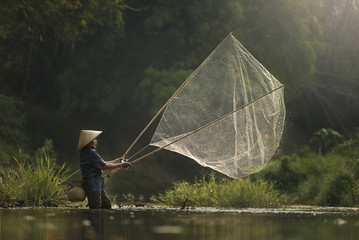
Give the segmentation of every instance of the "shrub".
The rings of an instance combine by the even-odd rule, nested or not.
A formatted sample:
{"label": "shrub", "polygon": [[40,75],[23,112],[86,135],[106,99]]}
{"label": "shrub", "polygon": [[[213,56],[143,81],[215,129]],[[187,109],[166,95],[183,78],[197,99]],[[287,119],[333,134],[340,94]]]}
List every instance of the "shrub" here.
{"label": "shrub", "polygon": [[320,129],[315,132],[310,140],[310,144],[313,150],[314,150],[320,153],[325,154],[333,148],[344,141],[344,139],[343,135],[342,135],[336,131],[330,128],[327,129],[323,128],[324,129]]}
{"label": "shrub", "polygon": [[[344,141],[341,136],[333,130],[324,131],[323,129],[316,132],[315,136],[323,136],[318,133],[328,133],[323,135],[327,137],[321,138],[325,151],[320,151],[321,147],[311,151],[309,147],[305,147],[296,153],[291,155],[281,157],[280,159],[271,161],[262,171],[252,177],[252,179],[262,179],[276,182],[275,187],[282,193],[286,193],[291,199],[297,203],[304,204],[332,206],[359,206],[359,191],[358,187],[359,179],[359,130],[349,139]],[[330,142],[327,138],[331,139]]]}
{"label": "shrub", "polygon": [[218,179],[217,180],[213,173],[208,181],[204,178],[200,180],[196,180],[193,185],[184,181],[175,183],[173,188],[168,190],[164,193],[152,198],[155,201],[171,206],[175,206],[212,207],[236,208],[251,207],[277,207],[286,202],[286,196],[274,189],[274,184],[272,183],[260,180],[253,182],[248,178],[242,179],[230,179],[226,178]]}
{"label": "shrub", "polygon": [[317,202],[321,205],[336,206],[357,206],[359,203],[359,192],[358,185],[351,175],[343,173],[338,173],[325,184],[323,189],[320,194]]}
{"label": "shrub", "polygon": [[17,164],[17,168],[4,169],[0,169],[0,174],[2,181],[0,185],[0,206],[55,206],[67,203],[66,196],[67,187],[64,183],[75,173],[70,174],[70,169],[65,166],[65,164],[57,167],[55,158],[51,158],[44,150],[41,155],[36,154],[34,164],[23,160],[28,157],[20,152],[19,157],[15,158]]}

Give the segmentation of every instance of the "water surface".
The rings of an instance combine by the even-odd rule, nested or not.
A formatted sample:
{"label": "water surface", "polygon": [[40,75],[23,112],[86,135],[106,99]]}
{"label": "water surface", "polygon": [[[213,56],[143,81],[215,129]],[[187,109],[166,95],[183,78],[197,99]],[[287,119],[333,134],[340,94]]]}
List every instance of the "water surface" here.
{"label": "water surface", "polygon": [[333,209],[329,211],[318,209],[305,210],[301,209],[251,209],[229,210],[203,209],[189,209],[185,210],[150,208],[123,208],[111,210],[98,210],[63,208],[32,208],[30,209],[0,209],[0,240],[25,239],[33,240],[52,239],[90,239],[137,240],[141,239],[152,240],[171,239],[210,240],[256,239],[260,240],[267,239],[279,240],[284,239],[301,239],[305,240],[314,239],[338,240],[359,239],[359,213],[355,210]]}

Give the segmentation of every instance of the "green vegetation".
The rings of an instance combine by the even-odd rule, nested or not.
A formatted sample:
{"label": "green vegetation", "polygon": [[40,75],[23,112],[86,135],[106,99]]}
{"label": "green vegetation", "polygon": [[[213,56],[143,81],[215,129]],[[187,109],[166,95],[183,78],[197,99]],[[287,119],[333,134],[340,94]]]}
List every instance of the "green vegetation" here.
{"label": "green vegetation", "polygon": [[[241,179],[231,179],[224,177],[216,177],[214,173],[200,179],[196,179],[193,184],[187,181],[175,182],[171,188],[151,197],[151,201],[169,206],[180,207],[206,207],[229,208],[262,207],[278,207],[290,203],[325,206],[359,206],[359,130],[347,140],[340,134],[332,129],[320,129],[314,133],[309,145],[293,154],[283,156],[279,159],[273,160],[260,172],[249,177]],[[72,175],[69,169],[64,165],[56,166],[56,154],[53,149],[51,140],[47,140],[42,148],[36,151],[33,157],[20,151],[15,158],[16,166],[0,169],[0,206],[57,206],[66,204],[66,192],[67,188],[64,184]],[[132,193],[123,193],[115,198],[114,202],[118,201],[129,203],[144,202],[146,198],[142,195],[137,197]]]}
{"label": "green vegetation", "polygon": [[[208,55],[226,35],[230,32],[277,78],[285,85],[286,105],[289,120],[282,146],[283,154],[292,153],[307,142],[313,132],[324,127],[331,127],[347,135],[354,131],[359,118],[359,86],[358,82],[359,70],[359,27],[359,0],[255,0],[203,0],[199,1],[149,0],[28,0],[24,1],[0,1],[0,160],[3,168],[11,166],[13,154],[19,147],[33,151],[48,138],[53,139],[59,162],[68,162],[78,169],[78,161],[74,155],[79,131],[86,128],[104,130],[98,150],[106,160],[121,155],[171,94]],[[146,197],[170,187],[172,183],[182,179],[189,181],[203,173],[203,169],[177,155],[161,153],[127,173],[115,175],[111,184],[112,192],[142,194]],[[304,184],[312,185],[306,172],[300,172],[301,162],[327,162],[337,163],[347,158],[340,153],[326,152],[331,143],[326,147],[301,151],[269,163],[266,179],[278,181],[275,186],[293,185],[293,189],[278,189],[296,197],[297,201],[305,203],[310,192]],[[349,178],[355,180],[350,171],[343,170],[344,177],[333,176],[325,181],[345,181]],[[316,202],[327,202],[330,197],[323,193]],[[294,176],[282,176],[279,171],[285,172],[287,167]],[[147,140],[140,140],[138,150],[149,144]],[[306,194],[297,194],[299,186]],[[291,180],[286,184],[283,179]]]}
{"label": "green vegetation", "polygon": [[0,162],[3,164],[11,164],[12,156],[17,149],[17,143],[23,143],[25,140],[25,136],[23,128],[25,122],[25,118],[24,114],[21,110],[21,102],[17,100],[13,97],[9,97],[0,93]]}
{"label": "green vegetation", "polygon": [[226,178],[217,179],[212,173],[208,182],[205,178],[196,181],[192,184],[184,181],[175,183],[173,188],[168,190],[164,193],[157,196],[152,197],[152,201],[165,204],[171,206],[180,207],[178,206],[207,207],[239,208],[252,207],[278,207],[285,203],[286,203],[286,196],[274,189],[274,185],[269,182],[260,180],[253,182],[248,178],[234,180]]}
{"label": "green vegetation", "polygon": [[277,207],[287,203],[326,206],[359,206],[359,129],[351,138],[346,139],[334,129],[320,129],[314,133],[309,145],[291,155],[287,155],[272,161],[260,172],[248,178],[233,180],[226,178],[217,179],[212,173],[208,181],[204,178],[196,181],[192,184],[186,181],[176,182],[172,188],[157,196],[152,197],[152,201],[172,206],[217,207],[231,208],[252,207]]}
{"label": "green vegetation", "polygon": [[280,192],[288,194],[293,201],[300,204],[306,204],[328,206],[359,206],[359,129],[350,139],[344,140],[343,136],[331,129],[321,129],[316,132],[310,142],[312,143],[311,147],[305,147],[298,151],[294,154],[281,157],[280,159],[271,161],[262,171],[252,177],[252,179],[263,179],[274,182],[276,187]]}
{"label": "green vegetation", "polygon": [[45,151],[45,147],[44,147],[36,153],[34,157],[32,157],[20,151],[18,157],[15,157],[16,165],[7,169],[1,168],[0,171],[0,206],[4,207],[19,206],[58,206],[67,203],[67,197],[66,195],[67,187],[65,183],[73,174],[70,173],[70,169],[64,165],[58,166],[56,164],[56,159],[50,154]]}

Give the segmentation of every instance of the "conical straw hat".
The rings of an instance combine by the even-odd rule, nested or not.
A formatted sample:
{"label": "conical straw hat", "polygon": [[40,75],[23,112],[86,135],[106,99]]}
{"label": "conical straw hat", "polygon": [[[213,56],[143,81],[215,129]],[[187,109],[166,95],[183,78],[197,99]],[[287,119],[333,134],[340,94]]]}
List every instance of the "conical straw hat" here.
{"label": "conical straw hat", "polygon": [[99,135],[103,132],[102,131],[88,130],[81,130],[79,139],[78,148],[77,150],[79,150],[86,146],[88,144],[93,140]]}

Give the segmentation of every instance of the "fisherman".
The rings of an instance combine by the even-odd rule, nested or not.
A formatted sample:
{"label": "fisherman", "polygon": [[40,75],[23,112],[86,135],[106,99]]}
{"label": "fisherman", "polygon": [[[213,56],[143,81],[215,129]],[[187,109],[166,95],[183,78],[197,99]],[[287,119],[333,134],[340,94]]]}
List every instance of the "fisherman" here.
{"label": "fisherman", "polygon": [[117,158],[111,161],[104,161],[101,157],[96,151],[98,140],[96,139],[103,131],[85,130],[81,130],[79,140],[78,147],[78,151],[80,151],[80,166],[82,174],[82,187],[84,188],[86,195],[88,199],[89,209],[111,209],[111,202],[108,196],[105,191],[104,184],[104,179],[102,176],[103,170],[111,170],[121,168],[129,168],[131,165],[131,163],[123,161],[123,158]]}

